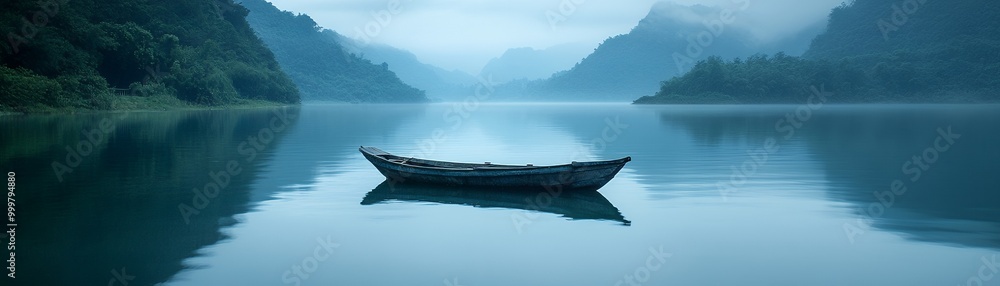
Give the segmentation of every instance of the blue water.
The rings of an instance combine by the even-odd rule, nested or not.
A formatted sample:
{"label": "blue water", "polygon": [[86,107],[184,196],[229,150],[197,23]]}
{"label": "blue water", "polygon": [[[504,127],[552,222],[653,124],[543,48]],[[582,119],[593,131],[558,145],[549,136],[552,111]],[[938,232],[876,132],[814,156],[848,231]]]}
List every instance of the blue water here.
{"label": "blue water", "polygon": [[[794,105],[754,106],[636,106],[624,104],[433,104],[429,105],[310,105],[278,111],[257,110],[10,116],[0,118],[3,138],[2,171],[16,171],[23,207],[19,212],[17,281],[35,285],[120,283],[179,285],[637,285],[967,285],[1000,285],[1000,273],[990,266],[1000,251],[1000,150],[1000,105],[878,105],[826,106],[816,110]],[[498,206],[480,196],[459,196],[459,202],[399,198],[361,204],[384,179],[356,150],[363,144],[401,155],[456,161],[543,165],[631,156],[633,160],[597,196],[607,202],[590,206],[575,198],[555,196],[555,202],[535,201],[526,207]],[[53,171],[52,162],[65,163],[67,154],[106,118],[113,126],[71,173]],[[239,168],[214,197],[199,201],[193,189],[204,193],[232,162]],[[557,204],[570,210],[544,209]],[[611,218],[619,213],[629,224]]]}

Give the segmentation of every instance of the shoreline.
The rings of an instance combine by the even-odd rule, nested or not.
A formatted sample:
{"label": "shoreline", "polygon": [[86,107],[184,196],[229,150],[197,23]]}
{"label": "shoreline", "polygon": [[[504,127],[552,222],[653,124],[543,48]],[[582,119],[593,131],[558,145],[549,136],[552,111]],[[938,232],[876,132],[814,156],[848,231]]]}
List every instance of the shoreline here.
{"label": "shoreline", "polygon": [[[921,94],[916,94],[910,97],[899,95],[854,95],[850,94],[840,95],[834,95],[828,103],[839,104],[996,104],[1000,103],[1000,99],[994,97],[994,93],[982,91],[978,92],[956,91],[946,91]],[[806,97],[793,101],[783,100],[752,102],[741,102],[738,97],[719,94],[706,94],[697,96],[662,95],[646,96],[640,97],[630,103],[634,105],[758,105],[781,104],[803,104]],[[784,99],[791,99],[795,96],[783,96]]]}
{"label": "shoreline", "polygon": [[55,108],[40,106],[28,108],[27,111],[14,111],[7,109],[0,109],[0,116],[25,115],[48,114],[48,115],[59,114],[89,114],[112,113],[135,112],[160,112],[183,111],[220,110],[254,109],[259,108],[280,107],[301,106],[301,103],[286,103],[258,100],[253,100],[241,99],[237,102],[230,103],[219,105],[201,105],[193,104],[181,101],[174,98],[169,100],[174,102],[166,103],[161,102],[158,104],[151,99],[142,100],[143,102],[129,101],[116,101],[115,104],[121,107],[104,110],[71,107],[69,108]]}

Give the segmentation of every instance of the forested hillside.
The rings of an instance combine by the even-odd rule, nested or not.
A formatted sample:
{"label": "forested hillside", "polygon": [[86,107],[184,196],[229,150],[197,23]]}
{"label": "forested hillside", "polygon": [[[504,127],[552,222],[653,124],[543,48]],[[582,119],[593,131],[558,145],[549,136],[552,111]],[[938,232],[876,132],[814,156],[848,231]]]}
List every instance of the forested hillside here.
{"label": "forested hillside", "polygon": [[302,92],[304,100],[327,100],[349,102],[421,102],[426,101],[425,93],[402,82],[389,68],[385,63],[375,64],[346,51],[337,40],[337,36],[333,31],[321,29],[308,15],[302,14],[296,15],[290,12],[280,10],[265,0],[237,0],[251,11],[247,19],[260,37],[274,53],[276,58]]}
{"label": "forested hillside", "polygon": [[828,91],[838,94],[836,102],[972,102],[997,101],[1000,88],[1000,8],[1000,2],[988,0],[975,0],[956,2],[922,1],[857,0],[836,8],[831,12],[827,30],[813,40],[811,47],[802,58],[758,55],[744,60],[726,61],[716,58],[699,63],[691,72],[665,81],[656,96],[640,98],[636,103],[795,103],[804,101],[811,86],[825,86]]}
{"label": "forested hillside", "polygon": [[169,1],[87,0],[44,0],[40,1],[3,1],[0,5],[0,33],[5,40],[0,46],[0,109],[19,111],[65,109],[116,109],[139,108],[157,103],[211,105],[238,104],[250,99],[289,103],[299,103],[299,92],[290,79],[280,69],[272,54],[253,33],[246,21],[247,9],[228,0],[173,0]]}
{"label": "forested hillside", "polygon": [[477,83],[476,77],[467,73],[457,70],[449,71],[439,67],[421,62],[414,53],[379,43],[372,43],[364,44],[357,40],[346,37],[332,31],[327,30],[325,34],[332,36],[344,47],[347,52],[352,53],[362,58],[378,63],[387,63],[392,71],[405,83],[418,89],[424,90],[430,100],[459,101],[469,95],[469,87]]}
{"label": "forested hillside", "polygon": [[[805,54],[805,58],[828,59],[836,59],[871,54],[883,54],[896,52],[917,53],[930,53],[957,48],[962,49],[980,45],[996,45],[1000,37],[1000,2],[985,0],[974,0],[945,2],[939,1],[857,0],[848,5],[843,5],[834,9],[830,14],[827,31],[814,39],[809,51]],[[916,5],[903,5],[908,2]]]}
{"label": "forested hillside", "polygon": [[710,45],[700,45],[688,40],[706,29],[703,23],[689,19],[718,18],[722,7],[711,7],[699,5],[687,6],[665,2],[661,2],[654,6],[646,17],[629,33],[612,37],[606,40],[589,55],[569,70],[555,74],[545,82],[529,85],[529,90],[546,97],[559,97],[577,100],[600,100],[633,98],[637,95],[650,94],[656,91],[661,80],[690,69],[695,62],[711,55],[720,55],[728,58],[752,54],[749,32],[732,25],[722,25],[718,33],[710,35]]}

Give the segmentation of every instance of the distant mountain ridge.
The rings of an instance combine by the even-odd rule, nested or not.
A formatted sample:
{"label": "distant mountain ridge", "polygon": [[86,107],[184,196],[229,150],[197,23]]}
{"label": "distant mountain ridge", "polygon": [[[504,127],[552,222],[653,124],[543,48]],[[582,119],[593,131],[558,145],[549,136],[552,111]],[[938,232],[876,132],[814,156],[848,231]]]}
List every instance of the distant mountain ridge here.
{"label": "distant mountain ridge", "polygon": [[[687,71],[698,61],[711,56],[719,56],[724,58],[745,57],[769,49],[780,49],[772,43],[759,43],[750,31],[732,23],[739,21],[742,12],[749,7],[749,1],[735,0],[725,7],[698,5],[687,6],[668,2],[659,2],[652,7],[647,15],[629,33],[608,38],[589,55],[571,69],[555,74],[548,80],[524,84],[524,92],[535,98],[573,100],[631,100],[638,96],[653,94],[658,90],[662,81]],[[811,36],[792,35],[803,41]],[[807,30],[803,33],[818,33],[819,29]],[[805,44],[801,43],[798,49],[803,51]]]}
{"label": "distant mountain ridge", "polygon": [[436,100],[458,100],[469,94],[469,90],[477,81],[476,77],[467,73],[456,70],[449,71],[439,67],[421,62],[415,55],[410,52],[383,44],[375,43],[364,44],[355,39],[348,38],[333,31],[328,30],[323,33],[341,43],[345,50],[357,56],[371,61],[375,63],[386,63],[391,71],[395,72],[402,81],[416,88],[426,91],[427,97]]}
{"label": "distant mountain ridge", "polygon": [[516,80],[534,80],[545,79],[560,71],[569,69],[593,51],[593,48],[582,44],[563,44],[541,49],[536,49],[528,47],[514,48],[509,49],[500,56],[492,59],[482,68],[479,74],[483,77],[491,76],[495,83],[504,83]]}
{"label": "distant mountain ridge", "polygon": [[334,32],[320,28],[308,15],[293,13],[281,10],[265,0],[237,0],[250,11],[247,20],[259,36],[274,53],[275,57],[301,91],[303,100],[327,100],[359,103],[364,102],[380,103],[393,102],[422,102],[427,101],[424,91],[415,88],[404,83],[384,64],[379,65],[350,53],[332,36]]}

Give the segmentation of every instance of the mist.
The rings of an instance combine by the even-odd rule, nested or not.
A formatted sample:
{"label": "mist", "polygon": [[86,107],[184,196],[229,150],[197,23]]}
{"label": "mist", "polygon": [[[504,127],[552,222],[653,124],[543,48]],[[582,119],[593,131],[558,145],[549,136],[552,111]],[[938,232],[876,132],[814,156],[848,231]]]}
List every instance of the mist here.
{"label": "mist", "polygon": [[0,238],[7,244],[6,285],[344,285],[998,285],[1000,242],[1000,151],[1000,1],[850,0],[452,0],[240,0],[98,1],[0,1],[0,143],[0,167],[7,176],[7,226]]}
{"label": "mist", "polygon": [[[578,0],[552,0],[540,1],[528,0],[494,1],[485,0],[463,1],[434,0],[426,1],[393,0],[379,1],[351,0],[328,2],[309,0],[273,0],[272,3],[280,9],[309,14],[321,27],[334,30],[346,36],[364,41],[384,44],[413,52],[421,61],[451,70],[455,69],[477,75],[489,61],[511,48],[527,47],[541,49],[567,43],[591,43],[595,46],[609,37],[629,32],[658,0],[645,0],[622,2],[605,2]],[[750,1],[748,8],[737,14],[735,24],[749,30],[763,43],[781,39],[825,20],[830,10],[840,4],[843,0],[798,1],[790,0]],[[682,5],[730,6],[741,5],[747,1],[735,0],[677,0],[672,2]]]}

